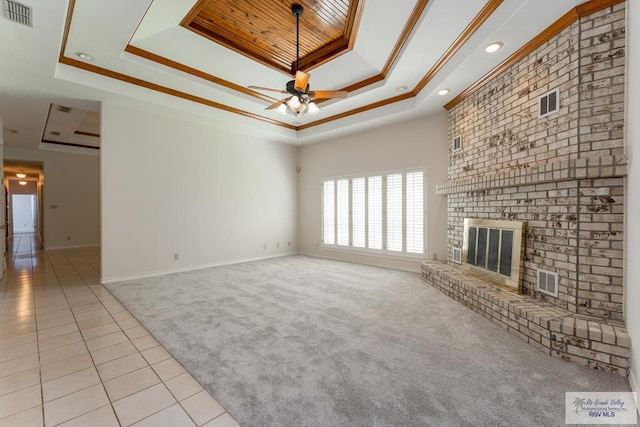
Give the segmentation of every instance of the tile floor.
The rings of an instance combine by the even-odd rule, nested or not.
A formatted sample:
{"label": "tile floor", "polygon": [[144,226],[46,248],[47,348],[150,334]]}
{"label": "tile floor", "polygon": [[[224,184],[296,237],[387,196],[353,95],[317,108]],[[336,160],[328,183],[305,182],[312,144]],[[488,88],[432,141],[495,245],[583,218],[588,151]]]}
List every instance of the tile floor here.
{"label": "tile floor", "polygon": [[99,247],[45,251],[39,249],[32,234],[19,234],[13,239],[8,256],[8,266],[0,285],[0,426],[162,426],[238,427],[237,423],[201,386],[99,282]]}

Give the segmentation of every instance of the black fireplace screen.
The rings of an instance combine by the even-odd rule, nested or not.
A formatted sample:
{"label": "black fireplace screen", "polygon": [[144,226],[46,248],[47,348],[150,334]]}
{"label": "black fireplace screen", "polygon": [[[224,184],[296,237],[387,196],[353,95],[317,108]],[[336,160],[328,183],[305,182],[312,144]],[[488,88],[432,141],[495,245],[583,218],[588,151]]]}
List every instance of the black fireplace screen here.
{"label": "black fireplace screen", "polygon": [[513,239],[513,231],[493,228],[470,226],[468,230],[468,238],[467,263],[509,277],[511,276]]}

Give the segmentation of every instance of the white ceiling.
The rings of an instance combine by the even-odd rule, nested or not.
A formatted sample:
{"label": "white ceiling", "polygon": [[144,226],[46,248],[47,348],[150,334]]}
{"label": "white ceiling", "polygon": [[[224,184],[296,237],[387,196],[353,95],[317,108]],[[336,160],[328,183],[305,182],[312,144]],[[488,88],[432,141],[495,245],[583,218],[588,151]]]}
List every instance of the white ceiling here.
{"label": "white ceiling", "polygon": [[[94,58],[89,65],[220,104],[223,108],[216,108],[122,81],[59,62],[69,4],[68,0],[20,0],[33,8],[33,28],[8,21],[3,7],[0,22],[0,112],[4,124],[3,141],[8,146],[38,149],[40,145],[49,108],[52,103],[99,113],[100,102],[129,97],[204,117],[216,125],[259,132],[269,139],[299,145],[445,111],[443,106],[580,2],[575,0],[506,0],[460,48],[422,90],[405,100],[374,108],[370,106],[403,94],[396,89],[405,86],[411,92],[485,6],[486,0],[430,0],[385,80],[351,93],[347,99],[321,103],[321,114],[299,118],[264,110],[270,101],[221,86],[123,51],[129,44],[243,87],[254,85],[282,89],[291,77],[205,39],[178,25],[197,0],[75,0],[63,56],[72,61],[81,61],[75,54],[83,51]],[[338,90],[381,73],[405,27],[418,0],[366,0],[353,50],[311,71],[311,87],[321,90]],[[503,41],[504,48],[493,54],[484,53],[483,47],[494,41]],[[265,120],[227,111],[226,107],[260,117]],[[440,96],[435,92],[443,88],[452,89],[448,95]],[[295,20],[292,16],[292,36],[295,37]],[[331,119],[338,114],[347,114],[345,118]],[[365,112],[347,115],[362,108]],[[314,125],[314,120],[327,122]]]}

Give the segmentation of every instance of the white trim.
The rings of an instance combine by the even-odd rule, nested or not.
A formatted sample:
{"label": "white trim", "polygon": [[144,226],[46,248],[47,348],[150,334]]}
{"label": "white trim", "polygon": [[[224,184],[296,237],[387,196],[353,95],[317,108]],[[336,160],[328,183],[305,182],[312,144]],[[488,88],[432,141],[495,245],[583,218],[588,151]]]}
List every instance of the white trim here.
{"label": "white trim", "polygon": [[103,276],[100,280],[101,284],[106,284],[154,277],[177,273],[187,272],[223,266],[263,260],[289,256],[298,254],[296,251],[261,257],[249,258],[232,260],[216,263],[174,269],[160,270],[142,274],[118,276],[105,278]]}

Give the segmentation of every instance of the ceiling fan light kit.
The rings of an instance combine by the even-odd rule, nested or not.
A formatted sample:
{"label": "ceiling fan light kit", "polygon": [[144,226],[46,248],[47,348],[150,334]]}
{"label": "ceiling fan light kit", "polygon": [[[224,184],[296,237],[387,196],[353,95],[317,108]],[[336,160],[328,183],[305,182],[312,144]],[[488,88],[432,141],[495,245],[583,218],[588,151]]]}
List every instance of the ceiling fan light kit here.
{"label": "ceiling fan light kit", "polygon": [[305,114],[314,115],[320,112],[320,109],[314,101],[316,99],[346,98],[348,95],[348,91],[310,91],[309,78],[310,80],[310,74],[299,70],[299,38],[300,34],[299,29],[299,20],[304,11],[303,5],[293,4],[291,10],[296,19],[296,56],[294,80],[287,82],[285,90],[280,90],[255,86],[249,86],[249,88],[258,90],[275,92],[292,95],[267,107],[267,110],[275,109],[282,114],[288,114],[298,117]]}

